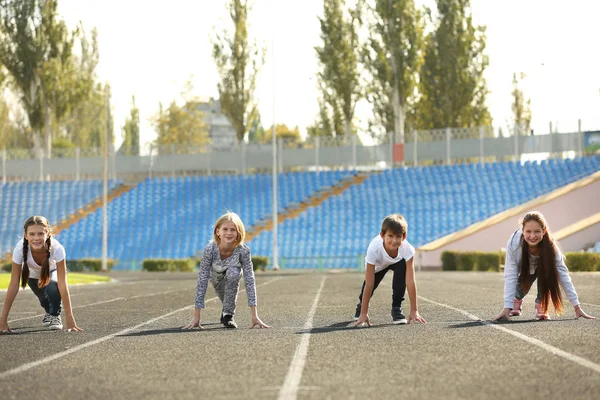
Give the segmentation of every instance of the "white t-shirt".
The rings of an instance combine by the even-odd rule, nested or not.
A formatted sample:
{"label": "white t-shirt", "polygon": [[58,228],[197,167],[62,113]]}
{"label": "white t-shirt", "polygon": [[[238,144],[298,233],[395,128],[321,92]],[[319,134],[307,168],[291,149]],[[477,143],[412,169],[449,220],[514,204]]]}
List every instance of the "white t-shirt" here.
{"label": "white t-shirt", "polygon": [[397,263],[403,259],[407,261],[413,258],[416,249],[406,240],[404,240],[399,248],[397,257],[393,258],[389,256],[384,247],[382,237],[378,234],[369,244],[365,258],[365,269],[367,264],[371,264],[375,266],[375,272],[379,272],[393,264]]}
{"label": "white t-shirt", "polygon": [[[64,247],[59,242],[53,238],[51,238],[51,251],[49,264],[50,274],[50,280],[57,281],[57,263],[66,259],[66,253]],[[32,255],[30,246],[28,246],[27,264],[30,272],[30,278],[39,279],[41,272],[41,266],[36,263]],[[21,265],[23,262],[23,240],[20,240],[13,251],[12,261],[17,264]]]}

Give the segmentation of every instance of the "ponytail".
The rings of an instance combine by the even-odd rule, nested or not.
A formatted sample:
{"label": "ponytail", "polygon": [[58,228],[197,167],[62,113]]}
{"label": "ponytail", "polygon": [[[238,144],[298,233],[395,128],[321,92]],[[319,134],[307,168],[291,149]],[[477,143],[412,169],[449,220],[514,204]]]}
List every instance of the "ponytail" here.
{"label": "ponytail", "polygon": [[28,246],[28,241],[25,237],[23,240],[23,260],[21,276],[21,284],[22,288],[25,288],[29,279],[30,272],[27,264]]}
{"label": "ponytail", "polygon": [[42,288],[48,285],[50,278],[50,270],[49,272],[50,267],[51,245],[51,238],[49,234],[45,242],[47,251],[46,259],[43,264],[41,270],[40,278],[38,282],[38,288]]}

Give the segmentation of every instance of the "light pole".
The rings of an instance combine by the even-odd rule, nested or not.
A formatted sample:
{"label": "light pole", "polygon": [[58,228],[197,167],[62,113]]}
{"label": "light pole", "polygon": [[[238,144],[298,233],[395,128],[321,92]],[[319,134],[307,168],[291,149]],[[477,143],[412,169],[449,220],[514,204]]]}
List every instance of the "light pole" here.
{"label": "light pole", "polygon": [[276,131],[275,108],[275,31],[273,31],[272,45],[272,60],[273,64],[272,79],[272,112],[273,116],[272,121],[272,163],[273,161],[272,170],[272,181],[273,191],[272,195],[273,199],[272,221],[273,227],[273,270],[279,270],[278,255],[278,203],[277,198],[278,194],[277,177],[277,148]]}
{"label": "light pole", "polygon": [[104,93],[105,99],[106,113],[105,118],[106,120],[104,132],[103,167],[103,196],[102,219],[102,271],[107,273],[108,269],[107,261],[108,245],[107,207],[108,187],[108,146],[110,115],[109,117],[110,109],[108,90],[106,87]]}

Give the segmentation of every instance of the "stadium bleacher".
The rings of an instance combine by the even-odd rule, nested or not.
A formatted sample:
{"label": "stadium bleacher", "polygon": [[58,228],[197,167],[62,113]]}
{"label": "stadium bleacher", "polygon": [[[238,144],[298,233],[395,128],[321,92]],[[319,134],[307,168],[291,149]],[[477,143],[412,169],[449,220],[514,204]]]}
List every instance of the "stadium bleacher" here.
{"label": "stadium bleacher", "polygon": [[[285,267],[314,267],[316,261],[325,268],[355,267],[370,240],[379,231],[381,219],[389,213],[403,213],[409,224],[409,241],[417,247],[544,194],[600,170],[600,155],[573,159],[550,159],[539,162],[504,162],[439,166],[395,168],[372,173],[360,184],[352,186],[339,195],[330,197],[317,207],[309,207],[296,218],[285,220],[278,225],[279,254]],[[271,218],[272,196],[271,174],[252,174],[248,175],[198,176],[146,179],[108,204],[108,257],[119,260],[121,268],[127,268],[147,258],[184,258],[195,256],[211,238],[212,223],[225,211],[230,210],[238,213],[250,231]],[[1,248],[10,252],[21,234],[20,227],[27,217],[34,214],[44,214],[53,224],[102,195],[102,181],[59,182],[10,183],[0,187],[0,212],[5,228],[0,237]],[[302,172],[280,173],[278,180],[278,211],[282,213],[352,177],[356,171]],[[102,210],[98,209],[61,232],[58,238],[66,246],[69,259],[100,258],[102,253]],[[272,231],[263,231],[248,242],[254,255],[272,256]],[[110,187],[115,189],[121,182],[111,180]]]}
{"label": "stadium bleacher", "polygon": [[[51,224],[57,224],[79,209],[90,203],[101,196],[103,191],[103,181],[99,180],[79,181],[54,181],[32,182],[10,182],[0,186],[0,220],[2,224],[2,230],[0,230],[0,249],[2,253],[11,252],[18,241],[23,235],[22,227],[26,219],[33,215],[44,215]],[[120,180],[109,180],[108,185],[110,191],[122,184]]]}

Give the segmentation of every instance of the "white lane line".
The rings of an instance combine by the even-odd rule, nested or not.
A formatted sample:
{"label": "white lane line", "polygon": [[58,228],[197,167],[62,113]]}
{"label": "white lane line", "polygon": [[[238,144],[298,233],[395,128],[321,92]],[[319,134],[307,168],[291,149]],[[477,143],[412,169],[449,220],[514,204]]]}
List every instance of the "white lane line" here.
{"label": "white lane line", "polygon": [[521,333],[490,322],[483,320],[479,317],[463,310],[419,296],[418,298],[430,303],[453,310],[462,314],[472,320],[509,334],[518,338],[526,342],[534,345],[553,354],[584,367],[588,368],[600,374],[600,365],[579,356],[564,351],[535,338],[530,337]]}
{"label": "white lane line", "polygon": [[[97,339],[74,347],[59,353],[57,353],[36,361],[24,364],[16,368],[9,370],[0,373],[0,379],[23,372],[33,368],[50,362],[83,349],[99,344],[112,338],[126,334],[139,328],[175,314],[182,311],[193,309],[196,305],[190,305],[179,309],[160,316],[113,334],[108,335]],[[264,286],[282,278],[278,277],[261,284],[260,286]],[[218,299],[218,297],[214,297],[205,301],[205,303]],[[244,289],[239,292],[245,291]]]}
{"label": "white lane line", "polygon": [[[100,304],[108,303],[120,300],[125,300],[125,298],[121,297],[117,297],[119,298],[115,298],[108,300],[92,303],[73,307],[73,309],[76,309],[83,308]],[[8,323],[35,318],[43,317],[46,314],[37,314],[37,315],[15,319],[8,321]]]}
{"label": "white lane line", "polygon": [[301,341],[297,347],[289,368],[283,385],[280,390],[278,399],[283,400],[296,400],[301,381],[303,371],[305,364],[309,346],[310,338],[310,332],[312,329],[313,318],[316,312],[319,299],[324,286],[325,281],[327,277],[323,277],[321,283],[314,300],[307,319],[303,328],[309,332],[307,332],[302,334]]}
{"label": "white lane line", "polygon": [[135,299],[139,298],[148,297],[165,294],[181,291],[185,291],[189,289],[190,288],[186,288],[186,289],[175,290],[171,290],[162,292],[148,294],[133,296],[128,299]]}

